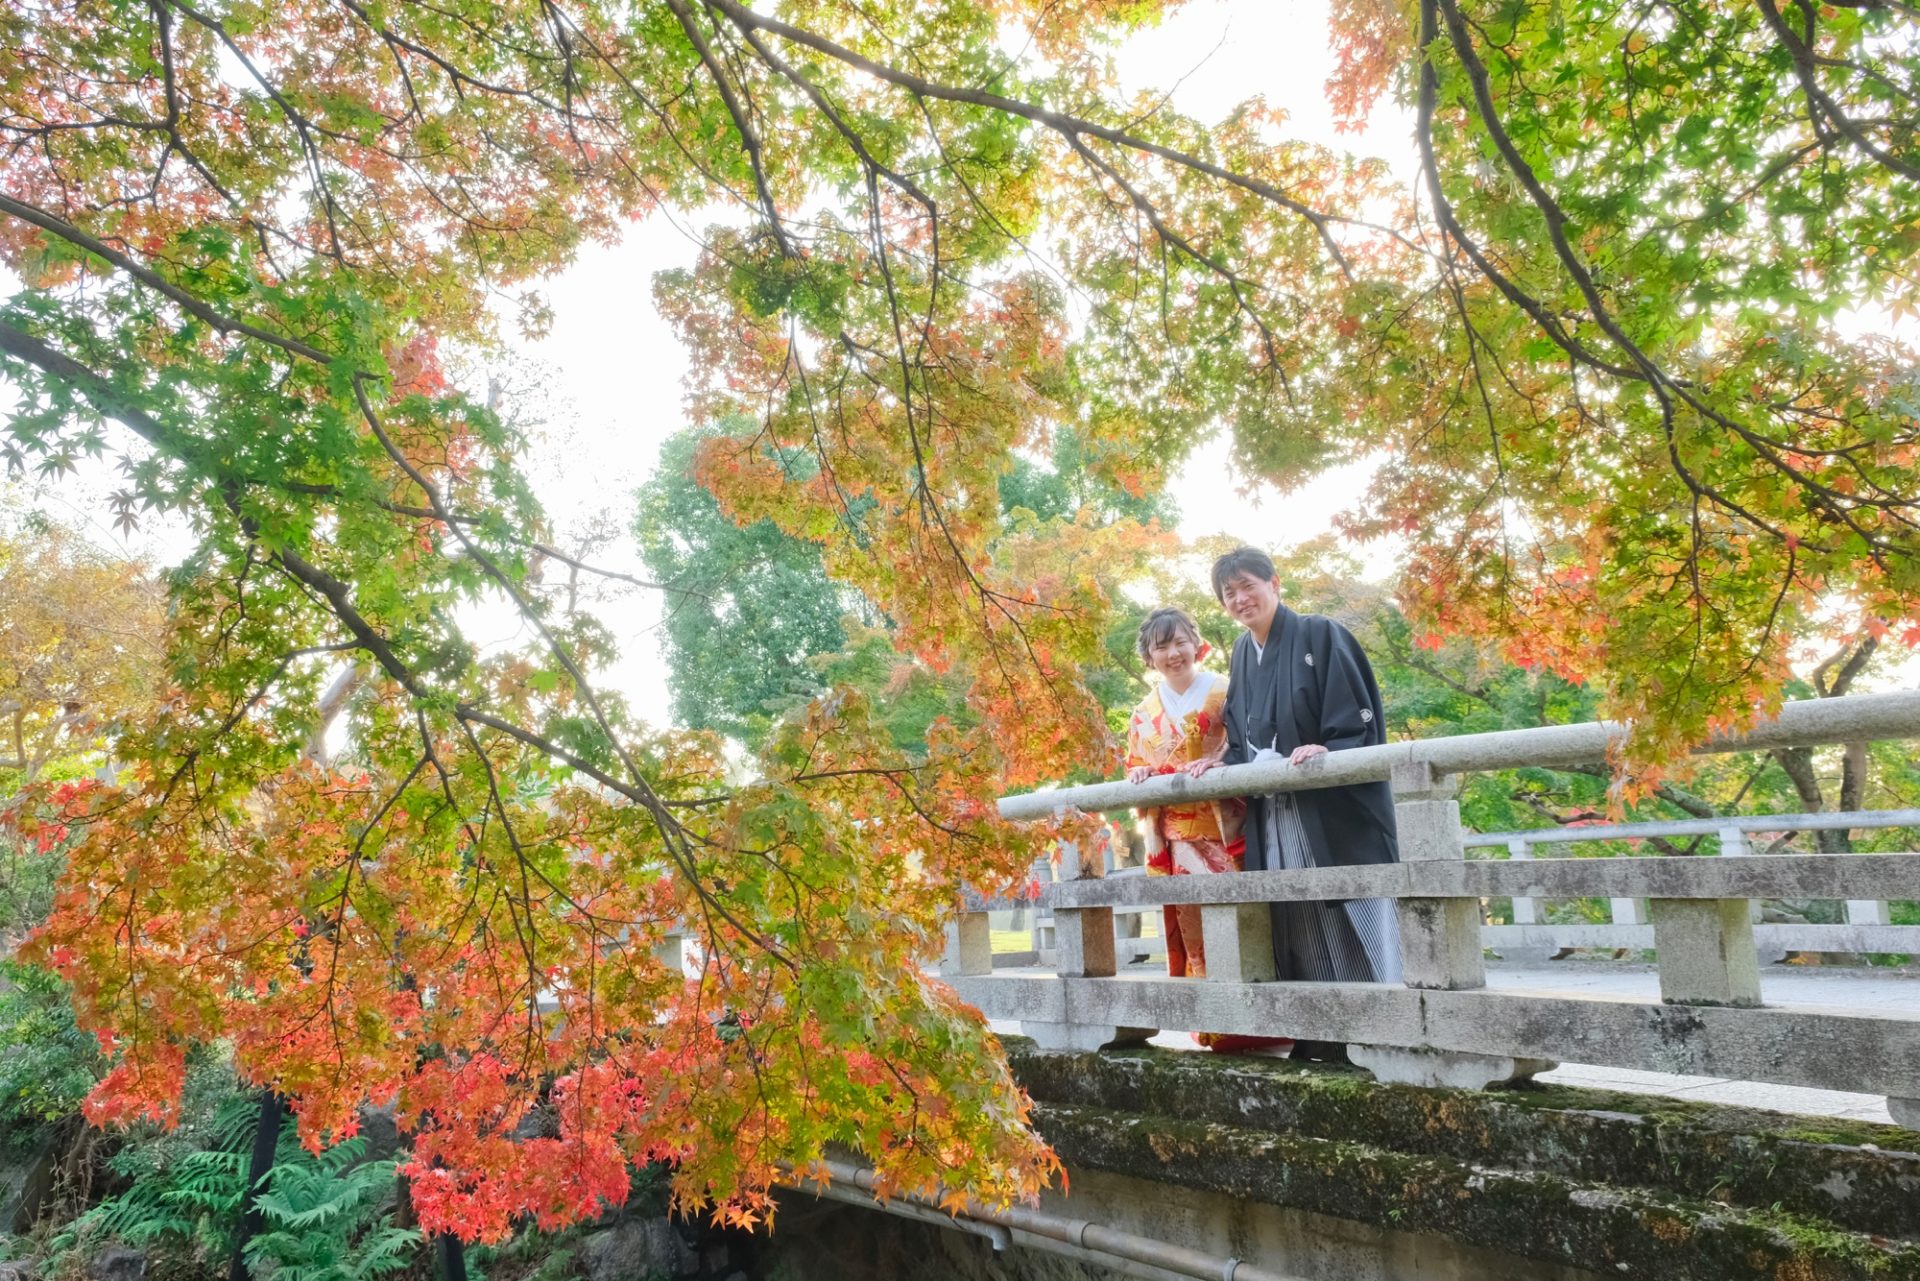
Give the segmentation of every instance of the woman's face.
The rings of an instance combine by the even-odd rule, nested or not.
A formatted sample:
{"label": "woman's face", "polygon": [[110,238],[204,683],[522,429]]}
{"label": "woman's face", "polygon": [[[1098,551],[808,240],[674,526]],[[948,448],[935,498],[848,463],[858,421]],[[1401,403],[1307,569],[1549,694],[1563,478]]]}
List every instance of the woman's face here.
{"label": "woman's face", "polygon": [[1198,645],[1194,637],[1178,629],[1171,637],[1149,645],[1148,660],[1153,669],[1164,678],[1177,683],[1192,671],[1197,660]]}
{"label": "woman's face", "polygon": [[1264,634],[1270,626],[1278,608],[1279,594],[1277,579],[1263,580],[1243,572],[1228,580],[1222,587],[1221,602],[1226,611],[1246,628],[1258,634]]}

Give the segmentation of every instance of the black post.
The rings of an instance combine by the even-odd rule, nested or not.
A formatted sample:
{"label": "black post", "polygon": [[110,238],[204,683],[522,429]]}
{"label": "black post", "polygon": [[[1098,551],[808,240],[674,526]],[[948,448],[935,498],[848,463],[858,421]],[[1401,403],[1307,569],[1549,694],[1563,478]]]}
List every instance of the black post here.
{"label": "black post", "polygon": [[247,1244],[263,1225],[265,1217],[255,1201],[255,1193],[272,1168],[285,1113],[284,1100],[270,1088],[262,1091],[259,1115],[246,1185],[242,1201],[243,1215],[235,1241],[229,1272],[229,1281],[250,1281],[244,1254]]}
{"label": "black post", "polygon": [[464,1257],[464,1248],[460,1238],[450,1233],[441,1233],[436,1236],[436,1249],[438,1254],[440,1281],[467,1281],[467,1272]]}

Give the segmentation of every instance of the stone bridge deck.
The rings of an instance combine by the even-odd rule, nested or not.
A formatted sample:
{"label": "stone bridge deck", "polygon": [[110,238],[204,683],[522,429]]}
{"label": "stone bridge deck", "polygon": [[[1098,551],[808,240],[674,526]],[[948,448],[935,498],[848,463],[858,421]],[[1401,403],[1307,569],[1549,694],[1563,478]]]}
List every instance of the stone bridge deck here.
{"label": "stone bridge deck", "polygon": [[[1885,1097],[1707,1077],[1672,1075],[1617,1067],[1566,1064],[1537,1078],[1544,1083],[1675,1097],[1693,1101],[1886,1124],[1891,1121]],[[1920,1011],[1920,968],[1774,965],[1761,970],[1762,995],[1767,1004],[1865,1013],[1912,1014]],[[1530,966],[1489,961],[1486,974],[1489,989],[1546,992],[1561,995],[1659,1001],[1659,977],[1655,965],[1608,961],[1560,960]],[[1151,1043],[1169,1048],[1198,1049],[1192,1037],[1183,1033],[1161,1033]],[[1122,973],[1163,973],[1164,962],[1157,957],[1122,968]],[[996,968],[996,974],[1052,974],[1050,969]],[[995,1020],[995,1031],[1017,1035],[1018,1024]]]}

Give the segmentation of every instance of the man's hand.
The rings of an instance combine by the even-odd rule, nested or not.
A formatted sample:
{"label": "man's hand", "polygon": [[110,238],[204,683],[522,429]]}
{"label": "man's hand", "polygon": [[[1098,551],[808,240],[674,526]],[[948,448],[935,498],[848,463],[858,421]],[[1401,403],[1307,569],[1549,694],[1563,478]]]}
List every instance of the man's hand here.
{"label": "man's hand", "polygon": [[1292,766],[1301,766],[1312,760],[1325,756],[1329,749],[1322,745],[1312,744],[1298,746],[1289,757]]}
{"label": "man's hand", "polygon": [[1136,784],[1144,782],[1153,775],[1153,771],[1147,766],[1135,766],[1127,769],[1126,780],[1131,783]]}

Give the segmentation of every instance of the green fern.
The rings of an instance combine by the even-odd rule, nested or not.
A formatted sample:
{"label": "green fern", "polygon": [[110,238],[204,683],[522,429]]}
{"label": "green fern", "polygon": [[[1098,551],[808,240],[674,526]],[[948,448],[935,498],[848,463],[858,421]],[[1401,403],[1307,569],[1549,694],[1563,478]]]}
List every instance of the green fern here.
{"label": "green fern", "polygon": [[[275,1281],[371,1281],[407,1266],[420,1244],[420,1232],[394,1227],[384,1201],[395,1185],[395,1162],[366,1160],[367,1143],[356,1137],[315,1156],[300,1145],[290,1123],[279,1134],[274,1164],[253,1197],[264,1224],[246,1245],[245,1256],[253,1275]],[[137,1244],[159,1243],[182,1247],[211,1260],[230,1253],[241,1215],[258,1113],[257,1095],[234,1095],[219,1106],[204,1130],[205,1146],[139,1175],[127,1191],[80,1217],[53,1244],[60,1250],[107,1235]]]}

